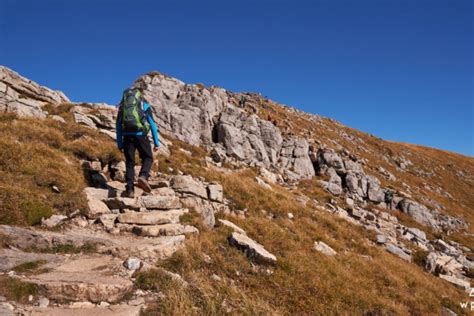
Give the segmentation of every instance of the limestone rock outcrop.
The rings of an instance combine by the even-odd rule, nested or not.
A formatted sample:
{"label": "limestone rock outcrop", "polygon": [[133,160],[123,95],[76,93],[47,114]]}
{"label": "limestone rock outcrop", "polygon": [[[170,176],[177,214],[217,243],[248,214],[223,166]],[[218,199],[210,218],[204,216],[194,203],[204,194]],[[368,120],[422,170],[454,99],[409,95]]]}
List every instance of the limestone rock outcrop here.
{"label": "limestone rock outcrop", "polygon": [[21,117],[36,117],[43,118],[47,116],[47,113],[41,108],[46,104],[51,104],[55,105],[70,101],[61,91],[54,91],[46,87],[40,85],[28,79],[23,77],[14,71],[3,66],[0,66],[0,112],[12,112]]}

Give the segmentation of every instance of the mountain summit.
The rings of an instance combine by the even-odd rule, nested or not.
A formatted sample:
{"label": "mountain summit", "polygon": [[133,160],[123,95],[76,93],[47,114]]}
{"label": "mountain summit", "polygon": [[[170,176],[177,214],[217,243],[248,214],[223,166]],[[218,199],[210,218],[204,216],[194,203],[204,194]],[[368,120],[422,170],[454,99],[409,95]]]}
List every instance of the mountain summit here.
{"label": "mountain summit", "polygon": [[40,315],[185,314],[355,314],[380,315],[465,314],[474,266],[472,229],[474,205],[474,159],[462,155],[421,146],[386,141],[343,125],[336,121],[279,104],[256,93],[235,93],[222,88],[186,83],[158,72],[150,72],[137,79],[132,85],[141,89],[155,116],[162,144],[156,156],[150,183],[152,191],[149,195],[139,190],[132,199],[123,197],[125,164],[115,145],[116,107],[104,104],[72,103],[62,92],[43,87],[4,67],[0,67],[0,121],[2,132],[0,162],[0,241],[2,257],[0,283],[0,312]]}

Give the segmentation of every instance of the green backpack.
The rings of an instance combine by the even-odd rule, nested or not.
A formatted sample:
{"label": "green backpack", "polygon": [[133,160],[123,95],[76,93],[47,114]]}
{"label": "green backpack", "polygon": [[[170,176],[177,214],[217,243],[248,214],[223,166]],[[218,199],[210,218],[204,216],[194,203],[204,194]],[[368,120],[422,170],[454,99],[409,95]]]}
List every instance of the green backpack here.
{"label": "green backpack", "polygon": [[149,124],[147,120],[146,114],[143,108],[143,103],[142,94],[138,89],[129,88],[124,91],[123,96],[121,101],[122,121],[122,128],[124,132],[135,133],[139,132],[143,132],[147,134],[150,128]]}

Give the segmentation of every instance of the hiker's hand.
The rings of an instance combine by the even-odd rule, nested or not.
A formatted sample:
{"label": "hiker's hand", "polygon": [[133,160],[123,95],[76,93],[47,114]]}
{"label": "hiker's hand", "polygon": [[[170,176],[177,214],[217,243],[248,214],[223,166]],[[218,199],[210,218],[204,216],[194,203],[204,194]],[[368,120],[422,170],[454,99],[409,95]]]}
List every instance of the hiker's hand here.
{"label": "hiker's hand", "polygon": [[154,152],[158,152],[159,150],[159,146],[154,146],[153,150]]}

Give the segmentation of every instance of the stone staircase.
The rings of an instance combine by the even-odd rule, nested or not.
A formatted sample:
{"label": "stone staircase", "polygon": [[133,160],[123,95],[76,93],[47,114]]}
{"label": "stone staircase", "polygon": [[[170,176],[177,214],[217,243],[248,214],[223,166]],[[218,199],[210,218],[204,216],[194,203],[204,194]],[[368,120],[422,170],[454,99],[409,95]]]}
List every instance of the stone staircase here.
{"label": "stone staircase", "polygon": [[[31,304],[23,305],[15,303],[0,303],[0,315],[138,315],[148,300],[156,299],[153,293],[145,293],[134,288],[132,276],[137,269],[152,268],[157,259],[164,259],[169,257],[183,245],[187,235],[200,233],[196,227],[182,223],[181,217],[193,211],[200,214],[205,224],[215,226],[214,212],[228,209],[222,195],[222,187],[216,183],[207,183],[202,180],[183,175],[172,176],[161,174],[154,175],[150,180],[153,191],[148,194],[137,188],[135,198],[121,197],[125,187],[124,182],[109,179],[109,174],[102,170],[95,170],[96,178],[108,179],[105,183],[98,182],[97,187],[89,187],[84,190],[88,203],[88,209],[84,212],[73,214],[68,217],[57,216],[58,220],[49,219],[47,223],[54,223],[59,226],[53,230],[0,226],[0,234],[9,239],[8,248],[0,249],[0,273],[37,285],[41,288],[42,297],[32,297]],[[15,273],[11,270],[20,264],[41,260],[41,270],[34,273]],[[77,250],[70,253],[57,252],[68,247]]]}

